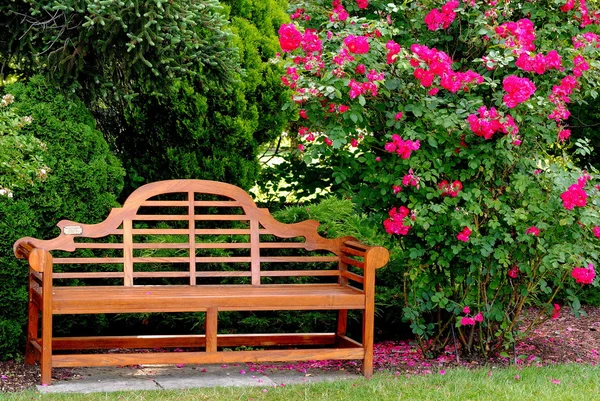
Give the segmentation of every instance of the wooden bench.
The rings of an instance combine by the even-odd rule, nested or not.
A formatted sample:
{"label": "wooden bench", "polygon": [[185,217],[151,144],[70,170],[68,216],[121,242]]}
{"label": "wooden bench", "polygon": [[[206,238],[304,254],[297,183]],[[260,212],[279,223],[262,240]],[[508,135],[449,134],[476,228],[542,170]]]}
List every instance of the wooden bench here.
{"label": "wooden bench", "polygon": [[[367,377],[372,374],[374,322],[375,271],[387,263],[389,256],[385,248],[367,246],[350,237],[327,239],[317,233],[318,222],[311,220],[293,224],[284,224],[275,220],[267,209],[259,208],[245,191],[230,184],[199,180],[173,180],[148,184],[134,191],[121,208],[114,208],[104,222],[88,225],[65,220],[58,222],[61,233],[56,239],[44,240],[27,237],[17,241],[14,246],[15,256],[29,261],[29,319],[25,362],[31,364],[40,361],[42,384],[51,384],[51,367],[104,366],[140,364],[218,363],[340,359],[363,359],[362,372]],[[205,312],[205,335],[56,337],[52,333],[53,314],[147,313],[150,312]],[[337,310],[337,331],[332,333],[286,334],[217,334],[218,313],[224,311],[277,311],[282,310]],[[346,336],[348,310],[362,310],[362,336],[360,343]],[[84,350],[151,348],[177,348],[205,349],[190,352],[88,353]],[[242,351],[222,350],[241,346],[253,347]],[[237,280],[237,284],[223,284],[223,280]]]}

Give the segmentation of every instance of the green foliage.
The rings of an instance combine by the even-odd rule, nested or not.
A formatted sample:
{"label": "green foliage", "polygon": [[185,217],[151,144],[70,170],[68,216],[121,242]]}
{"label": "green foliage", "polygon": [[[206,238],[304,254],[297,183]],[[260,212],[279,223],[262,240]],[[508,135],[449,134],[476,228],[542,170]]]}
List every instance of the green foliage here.
{"label": "green foliage", "polygon": [[12,189],[33,183],[34,180],[46,178],[47,168],[43,163],[42,156],[45,148],[44,144],[32,135],[24,135],[20,133],[21,129],[32,121],[30,116],[21,117],[14,112],[11,105],[14,101],[14,96],[6,93],[0,101],[0,195],[13,197]]}
{"label": "green foliage", "polygon": [[582,304],[598,307],[600,307],[600,291],[598,291],[597,287],[589,287],[591,288],[586,288],[578,294],[578,298],[579,298]]}
{"label": "green foliage", "polygon": [[69,85],[73,82],[82,88],[87,99],[113,99],[115,95],[130,101],[139,91],[138,84],[141,80],[156,89],[160,89],[173,78],[195,76],[204,80],[231,81],[239,68],[236,49],[230,46],[231,34],[226,28],[227,23],[218,0],[143,1],[139,0],[85,0],[19,1],[4,2],[0,9],[0,38],[0,56],[4,63],[11,63],[19,73],[29,74],[39,72],[49,73],[60,82]]}
{"label": "green foliage", "polygon": [[[424,347],[435,353],[451,340],[450,325],[455,326],[464,352],[488,356],[533,327],[519,331],[520,315],[525,306],[539,306],[542,318],[550,318],[557,293],[564,290],[569,304],[578,314],[580,285],[572,277],[573,268],[598,262],[599,245],[591,230],[598,225],[598,190],[574,161],[586,159],[591,151],[585,141],[561,141],[557,135],[574,121],[548,118],[556,106],[550,96],[566,75],[576,80],[578,85],[563,106],[584,104],[598,83],[598,49],[592,45],[574,48],[572,37],[583,33],[578,14],[563,12],[552,2],[522,4],[501,1],[496,5],[459,3],[451,27],[430,32],[424,22],[425,15],[440,3],[421,5],[371,1],[365,10],[358,10],[353,1],[342,2],[352,16],[346,21],[331,21],[331,8],[323,3],[303,2],[309,21],[299,18],[289,30],[299,29],[305,40],[284,59],[287,70],[283,79],[295,90],[294,98],[283,107],[303,110],[297,125],[301,149],[290,156],[294,168],[301,159],[306,165],[298,170],[285,170],[278,176],[305,189],[322,185],[343,196],[350,196],[382,230],[382,221],[405,226],[407,232],[390,237],[392,252],[399,262],[388,267],[397,274],[398,292],[406,303],[403,314]],[[562,58],[562,69],[551,69],[542,74],[524,71],[515,64],[517,50],[494,32],[501,23],[529,18],[535,27],[535,52],[544,55],[555,49]],[[478,119],[481,106],[498,110],[502,125],[513,119],[519,131],[497,132],[489,137],[475,134],[467,118]],[[510,75],[529,78],[537,88],[531,99],[509,107],[504,100],[503,80]],[[586,189],[586,206],[566,209],[560,196],[574,185]],[[349,35],[362,36],[370,48],[366,53],[347,53],[345,61],[339,60]],[[395,154],[394,138],[419,142],[410,155]],[[481,82],[451,86],[460,78],[452,73],[469,71],[480,74]],[[484,319],[476,325],[462,324],[465,306]],[[573,60],[580,55],[591,68],[578,75]],[[436,69],[445,71],[426,84],[417,79]],[[458,180],[461,188],[451,195],[442,188]],[[390,209],[403,206],[411,210],[401,217]],[[390,39],[400,45],[395,55],[390,55]],[[539,237],[526,233],[533,225],[541,230]],[[468,239],[457,235],[466,227],[473,232]],[[371,89],[356,93],[356,82]],[[306,51],[308,41],[315,48],[322,46],[322,50]],[[319,41],[306,34],[314,28]],[[361,63],[371,77],[357,69]],[[416,41],[428,50],[413,48]],[[322,63],[322,67],[304,68]]]}
{"label": "green foliage", "polygon": [[114,0],[15,1],[0,6],[0,39],[0,59],[6,72],[22,76],[41,71],[66,90],[75,92],[91,110],[114,153],[120,157],[127,173],[125,194],[144,183],[169,178],[199,178],[220,180],[250,188],[259,172],[256,157],[259,145],[279,135],[287,122],[289,112],[281,111],[281,104],[289,98],[289,92],[280,85],[280,67],[272,62],[278,49],[276,31],[280,24],[288,20],[283,0],[254,1],[180,0],[168,1]]}
{"label": "green foliage", "polygon": [[277,50],[276,26],[286,18],[282,6],[277,1],[232,3],[235,7],[224,7],[229,14],[231,35],[228,40],[229,46],[239,49],[240,72],[233,73],[234,80],[227,85],[222,85],[219,81],[193,77],[172,80],[160,93],[151,90],[153,85],[141,80],[136,83],[139,95],[128,104],[119,101],[95,104],[92,108],[102,130],[127,170],[126,193],[147,182],[173,178],[195,178],[221,180],[247,188],[252,186],[258,173],[257,152],[260,144],[277,136],[287,122],[288,112],[282,112],[279,107],[290,95],[279,83],[280,67],[270,62]]}
{"label": "green foliage", "polygon": [[26,336],[22,330],[27,318],[26,304],[27,300],[26,279],[27,269],[22,261],[17,261],[12,253],[12,243],[24,236],[33,236],[41,238],[53,238],[59,234],[55,226],[59,220],[66,218],[75,221],[94,223],[104,220],[111,208],[117,206],[116,199],[123,186],[123,170],[118,160],[110,153],[109,148],[101,133],[95,129],[94,119],[82,103],[78,100],[67,98],[37,75],[26,83],[18,83],[7,86],[3,90],[15,96],[14,110],[20,115],[32,116],[33,122],[22,129],[25,135],[35,134],[46,146],[44,161],[51,173],[44,182],[35,180],[31,185],[16,189],[14,198],[0,197],[0,256],[0,355],[2,359],[16,357],[19,347],[24,343]]}
{"label": "green foliage", "polygon": [[378,221],[359,211],[350,198],[340,199],[333,196],[329,196],[317,202],[301,206],[295,206],[287,207],[273,214],[278,221],[292,223],[313,219],[321,223],[318,230],[320,234],[328,238],[333,238],[345,236],[352,236],[365,243],[374,246],[386,246],[391,254],[390,262],[385,268],[378,270],[377,275],[375,298],[376,304],[376,317],[377,337],[389,339],[394,338],[400,338],[407,335],[406,328],[402,321],[402,310],[404,306],[404,300],[402,293],[403,278],[400,273],[405,267],[400,250],[386,233],[382,232]]}
{"label": "green foliage", "polygon": [[312,219],[321,223],[318,230],[323,235],[329,238],[334,238],[344,236],[352,236],[370,245],[379,245],[388,241],[390,237],[380,231],[378,226],[374,225],[372,220],[365,215],[357,212],[356,207],[350,199],[339,199],[333,196],[329,196],[321,200],[317,203],[310,204],[303,206],[291,206],[272,214],[279,221],[286,223],[291,223],[300,222],[308,219]]}
{"label": "green foliage", "polygon": [[102,130],[110,135],[114,134],[113,145],[128,173],[125,193],[129,193],[143,183],[173,178],[192,178],[220,180],[246,187],[251,186],[256,168],[254,157],[257,145],[253,138],[258,118],[257,112],[248,105],[241,90],[226,91],[215,87],[207,87],[201,91],[195,91],[189,83],[180,82],[161,95],[140,95],[124,120],[119,124],[108,126],[111,122],[112,115],[99,115]]}

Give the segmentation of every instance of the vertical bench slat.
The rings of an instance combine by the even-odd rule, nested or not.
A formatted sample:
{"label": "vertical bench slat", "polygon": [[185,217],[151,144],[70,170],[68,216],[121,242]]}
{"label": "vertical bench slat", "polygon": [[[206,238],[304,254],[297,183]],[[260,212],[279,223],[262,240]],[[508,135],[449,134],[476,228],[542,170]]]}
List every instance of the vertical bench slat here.
{"label": "vertical bench slat", "polygon": [[133,240],[132,235],[133,227],[131,219],[123,219],[123,245],[124,267],[124,286],[133,286]]}
{"label": "vertical bench slat", "polygon": [[190,191],[188,194],[188,201],[189,203],[188,208],[189,230],[189,261],[190,281],[190,285],[196,285],[196,243],[195,230],[196,232],[195,223],[195,207],[194,192]]}
{"label": "vertical bench slat", "polygon": [[256,218],[252,218],[250,222],[251,240],[251,266],[252,280],[251,278],[252,285],[260,285],[260,246],[259,227],[259,223]]}

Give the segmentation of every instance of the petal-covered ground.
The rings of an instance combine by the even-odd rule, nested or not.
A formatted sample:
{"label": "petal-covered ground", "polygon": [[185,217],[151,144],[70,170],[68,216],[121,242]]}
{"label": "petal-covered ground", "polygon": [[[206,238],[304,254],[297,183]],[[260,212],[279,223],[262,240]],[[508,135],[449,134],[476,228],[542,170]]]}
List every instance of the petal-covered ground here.
{"label": "petal-covered ground", "polygon": [[[427,374],[436,373],[445,374],[445,370],[453,366],[480,367],[486,363],[491,366],[504,366],[514,362],[515,357],[519,366],[541,366],[552,364],[573,362],[595,364],[600,363],[600,308],[584,307],[585,315],[578,319],[564,309],[558,318],[546,321],[515,346],[516,353],[510,350],[508,354],[488,361],[457,359],[456,354],[452,348],[448,348],[443,354],[434,359],[426,359],[414,341],[381,342],[375,345],[374,356],[375,371],[392,371],[398,375]],[[360,361],[311,361],[307,362],[268,364],[248,364],[241,367],[240,374],[260,374],[270,369],[285,370],[295,370],[309,374],[311,370],[319,369],[326,370],[344,370],[355,371],[360,369]],[[28,366],[18,361],[0,362],[0,392],[24,390],[39,383],[39,368],[35,366]],[[53,376],[58,379],[65,379],[74,375],[70,369],[53,369]],[[529,311],[525,318],[530,319],[535,317],[535,311]]]}

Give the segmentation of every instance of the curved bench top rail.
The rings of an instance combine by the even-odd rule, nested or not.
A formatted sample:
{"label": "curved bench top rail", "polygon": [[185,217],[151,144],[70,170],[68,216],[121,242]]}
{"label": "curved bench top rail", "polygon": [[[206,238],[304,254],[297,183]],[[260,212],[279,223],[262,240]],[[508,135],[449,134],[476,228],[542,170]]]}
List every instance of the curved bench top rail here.
{"label": "curved bench top rail", "polygon": [[[25,258],[32,247],[42,248],[49,251],[54,250],[73,251],[78,247],[74,240],[76,237],[99,238],[114,234],[122,234],[123,230],[119,229],[125,221],[135,220],[140,207],[151,206],[169,205],[183,207],[188,206],[190,211],[199,206],[230,206],[241,207],[246,215],[239,218],[256,222],[256,227],[264,227],[258,230],[260,234],[269,234],[282,238],[304,237],[305,241],[301,246],[308,250],[327,250],[339,255],[345,241],[352,240],[351,236],[333,239],[327,239],[316,233],[320,223],[314,220],[307,220],[302,222],[290,224],[282,223],[274,219],[266,208],[258,208],[248,193],[239,187],[227,183],[205,180],[184,179],[163,181],[147,184],[135,190],[127,199],[121,208],[113,208],[108,217],[102,222],[95,224],[83,224],[67,220],[60,221],[57,225],[61,230],[61,234],[53,239],[45,240],[28,237],[22,238],[15,243],[13,248],[16,256],[20,258]],[[148,200],[156,196],[176,193],[188,193],[188,201],[156,201]],[[233,201],[194,201],[194,194],[203,194],[220,196],[228,198]]]}

